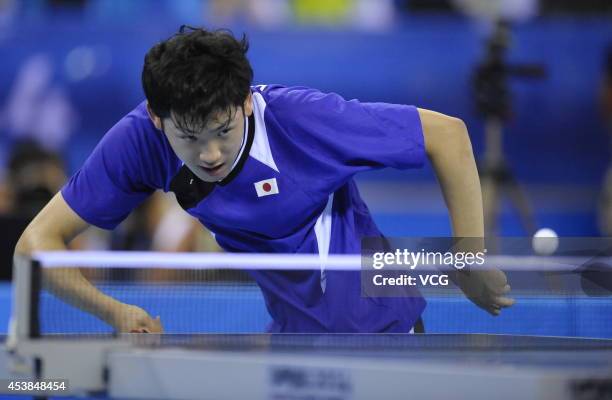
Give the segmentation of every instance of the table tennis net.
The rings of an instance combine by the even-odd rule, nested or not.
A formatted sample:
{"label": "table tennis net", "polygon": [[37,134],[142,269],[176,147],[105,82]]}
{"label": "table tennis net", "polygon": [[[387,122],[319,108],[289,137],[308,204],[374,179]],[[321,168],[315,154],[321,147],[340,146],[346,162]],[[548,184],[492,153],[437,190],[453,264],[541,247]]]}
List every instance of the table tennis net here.
{"label": "table tennis net", "polygon": [[[258,271],[284,276],[284,282],[300,282],[314,274],[320,282],[325,293],[325,277],[336,273],[334,279],[371,280],[373,271],[362,269],[362,261],[359,256],[328,256],[321,274],[322,263],[318,256],[311,255],[223,254],[198,254],[95,252],[45,253],[33,259],[31,323],[34,335],[112,335],[116,333],[110,324],[70,303],[69,296],[60,289],[51,289],[47,280],[53,279],[65,290],[84,277],[98,292],[124,303],[139,307],[153,317],[159,316],[165,334],[217,333],[265,333],[272,321],[262,292],[255,279]],[[503,311],[501,316],[493,317],[468,300],[455,284],[420,287],[417,295],[426,298],[427,306],[422,317],[427,333],[503,333],[507,334],[600,337],[612,338],[612,319],[601,316],[612,315],[612,295],[604,287],[592,288],[593,282],[585,278],[584,274],[567,268],[560,271],[535,265],[532,258],[519,256],[506,259],[506,273],[512,287],[511,296],[517,301],[514,306]],[[555,258],[559,265],[575,265],[576,259]],[[368,290],[362,286],[361,296],[369,296]]]}

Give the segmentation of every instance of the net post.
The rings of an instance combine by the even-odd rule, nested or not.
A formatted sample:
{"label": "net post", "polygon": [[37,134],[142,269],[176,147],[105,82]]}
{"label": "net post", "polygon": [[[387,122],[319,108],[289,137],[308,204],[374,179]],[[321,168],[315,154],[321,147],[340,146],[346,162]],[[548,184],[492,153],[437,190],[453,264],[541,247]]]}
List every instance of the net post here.
{"label": "net post", "polygon": [[41,286],[41,267],[39,262],[27,256],[21,255],[15,255],[13,262],[13,273],[12,304],[11,319],[9,325],[9,336],[7,342],[7,346],[12,347],[16,346],[18,342],[23,342],[33,338],[38,338],[40,334],[39,327],[39,306],[38,302]]}

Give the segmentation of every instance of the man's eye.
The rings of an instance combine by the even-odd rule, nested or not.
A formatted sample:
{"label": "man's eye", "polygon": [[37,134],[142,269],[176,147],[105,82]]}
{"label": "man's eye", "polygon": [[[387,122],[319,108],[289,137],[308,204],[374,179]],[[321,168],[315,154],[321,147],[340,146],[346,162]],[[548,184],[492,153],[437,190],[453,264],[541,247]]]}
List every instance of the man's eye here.
{"label": "man's eye", "polygon": [[189,141],[193,141],[197,140],[197,137],[192,135],[188,135],[190,136],[181,136],[180,138],[183,140]]}
{"label": "man's eye", "polygon": [[231,129],[229,128],[227,128],[222,130],[218,133],[218,137],[219,135],[220,137],[225,136],[229,133]]}

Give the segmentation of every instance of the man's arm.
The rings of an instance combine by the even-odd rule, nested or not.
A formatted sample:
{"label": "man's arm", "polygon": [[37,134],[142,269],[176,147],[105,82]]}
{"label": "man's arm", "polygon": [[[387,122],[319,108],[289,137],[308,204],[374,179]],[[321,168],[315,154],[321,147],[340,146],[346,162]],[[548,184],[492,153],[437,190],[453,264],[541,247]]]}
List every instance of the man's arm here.
{"label": "man's arm", "polygon": [[440,184],[450,214],[453,234],[458,237],[484,237],[484,227],[482,197],[479,178],[467,129],[462,120],[432,111],[419,109],[425,142],[426,152],[433,166]]}
{"label": "man's arm", "polygon": [[[419,108],[419,114],[422,124],[426,151],[436,173],[450,215],[453,234],[455,237],[484,238],[483,203],[479,177],[467,129],[462,120],[431,111]],[[515,301],[505,296],[510,290],[505,274],[498,270],[461,272],[456,275],[457,282],[468,298],[493,315],[498,315],[503,307],[511,306]]]}
{"label": "man's arm", "polygon": [[[75,268],[64,268],[44,270],[43,281],[44,288],[68,303],[96,316],[108,323],[120,332],[161,332],[161,325],[158,318],[153,320],[143,309],[122,303],[102,293],[96,288]],[[66,250],[67,243],[90,225],[77,215],[67,204],[59,192],[54,197],[33,220],[26,229],[18,241],[15,251],[16,255],[27,256],[36,251]]]}

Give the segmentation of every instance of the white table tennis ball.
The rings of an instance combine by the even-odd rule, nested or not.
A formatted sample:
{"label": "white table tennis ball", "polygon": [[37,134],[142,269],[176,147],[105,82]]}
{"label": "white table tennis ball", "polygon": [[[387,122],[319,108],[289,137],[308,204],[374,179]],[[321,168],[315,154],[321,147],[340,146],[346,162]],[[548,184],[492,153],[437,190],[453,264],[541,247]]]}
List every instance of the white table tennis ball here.
{"label": "white table tennis ball", "polygon": [[536,254],[545,256],[553,254],[557,249],[559,244],[558,236],[554,230],[547,228],[542,228],[537,231],[534,235],[532,239],[532,245],[534,250]]}

